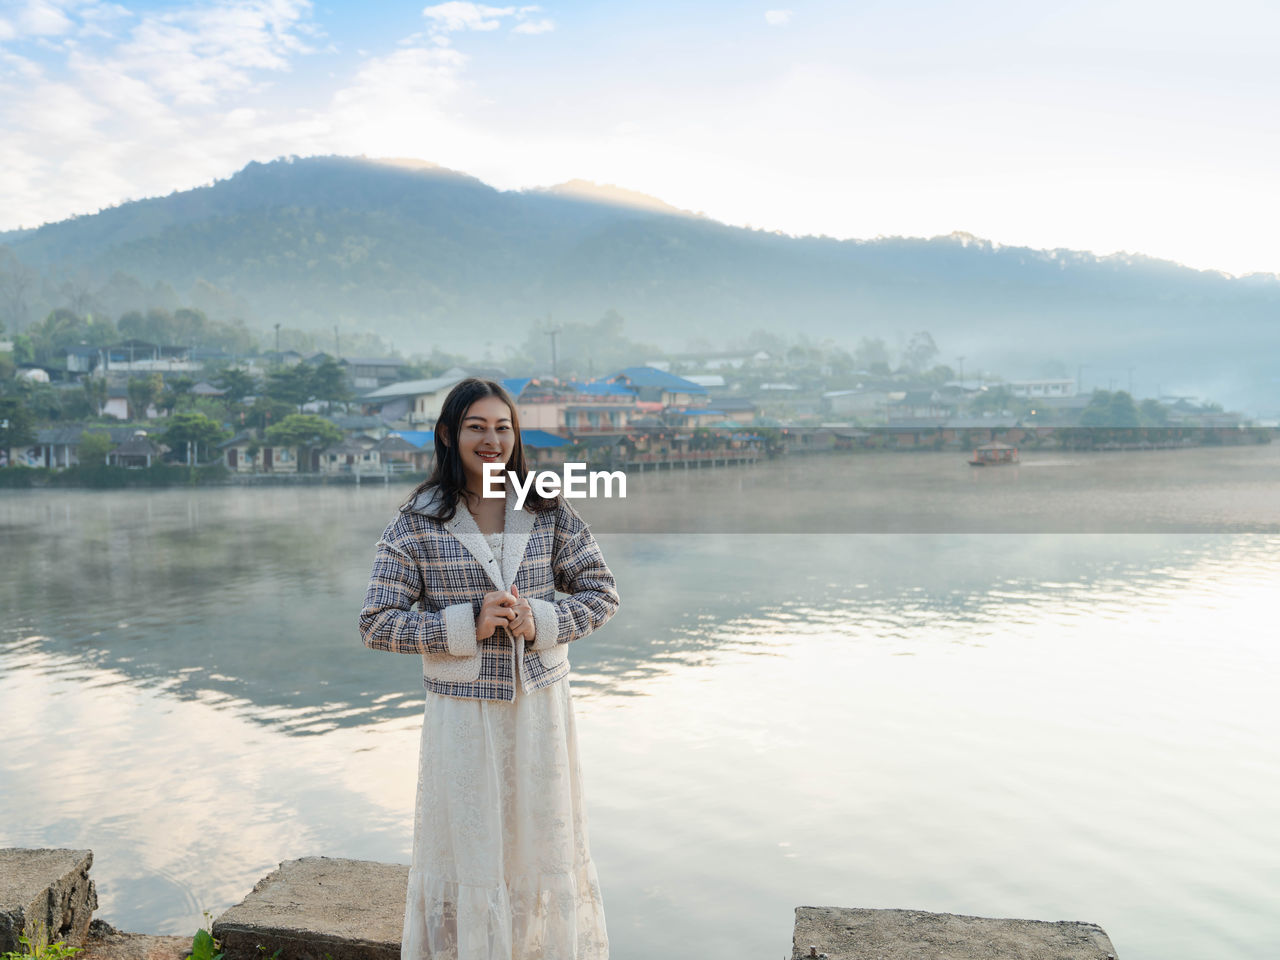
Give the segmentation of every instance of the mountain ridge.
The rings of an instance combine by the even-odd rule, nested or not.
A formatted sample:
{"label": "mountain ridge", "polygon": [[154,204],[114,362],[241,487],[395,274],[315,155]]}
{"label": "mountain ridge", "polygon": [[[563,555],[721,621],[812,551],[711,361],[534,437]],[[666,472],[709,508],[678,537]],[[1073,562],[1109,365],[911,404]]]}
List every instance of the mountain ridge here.
{"label": "mountain ridge", "polygon": [[729,226],[624,188],[575,182],[537,190],[500,191],[467,174],[420,161],[314,156],[249,164],[231,177],[194,189],[128,203],[27,231],[0,235],[16,257],[55,279],[81,275],[100,285],[118,273],[146,286],[164,282],[189,299],[195,289],[219,291],[209,303],[234,304],[251,324],[374,330],[411,350],[437,345],[462,350],[525,338],[535,317],[590,322],[616,308],[634,337],[669,347],[685,347],[693,333],[709,344],[725,344],[760,328],[850,344],[865,336],[901,342],[918,330],[930,330],[946,357],[962,355],[993,369],[1033,371],[1048,362],[1121,378],[1131,365],[1172,388],[1190,386],[1228,396],[1242,377],[1249,386],[1234,392],[1280,406],[1272,376],[1260,357],[1275,346],[1280,283],[1261,274],[1240,278],[1139,255],[1007,246],[959,231],[942,238],[835,239]]}

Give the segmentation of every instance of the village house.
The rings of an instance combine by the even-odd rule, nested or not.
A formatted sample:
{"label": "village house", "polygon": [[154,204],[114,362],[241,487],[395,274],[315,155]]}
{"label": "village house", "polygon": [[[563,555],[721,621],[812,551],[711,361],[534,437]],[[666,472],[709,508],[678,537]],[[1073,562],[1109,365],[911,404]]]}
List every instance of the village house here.
{"label": "village house", "polygon": [[319,472],[326,474],[377,473],[382,472],[382,460],[375,441],[370,438],[348,437],[338,443],[321,451],[319,455]]}
{"label": "village house", "polygon": [[1062,426],[1077,425],[1084,410],[1089,406],[1091,399],[1088,395],[1078,394],[1070,397],[1047,397],[1036,400],[1030,413],[1038,423]]}
{"label": "village house", "polygon": [[859,420],[885,422],[888,418],[887,408],[889,404],[905,397],[905,393],[888,390],[828,390],[822,396],[823,411],[832,416],[857,416]]}
{"label": "village house", "polygon": [[[127,384],[121,383],[109,383],[107,390],[107,400],[102,409],[101,414],[125,421],[132,419],[129,403]],[[133,413],[140,413],[147,419],[157,419],[160,415],[154,404],[149,404],[145,412],[137,411]]]}
{"label": "village house", "polygon": [[[343,358],[337,362],[343,369],[353,389],[358,392],[368,390],[377,390],[397,383],[404,361],[393,358]],[[327,355],[319,354],[321,361]]]}
{"label": "village house", "polygon": [[426,459],[421,457],[422,451],[395,432],[388,434],[379,441],[374,448],[384,469],[391,473],[419,471],[419,462]]}
{"label": "village house", "polygon": [[606,383],[625,385],[633,391],[637,400],[660,404],[664,407],[680,407],[705,406],[710,398],[707,388],[682,377],[671,374],[650,366],[637,366],[627,368],[600,379]]}
{"label": "village house", "polygon": [[731,421],[744,427],[753,424],[760,413],[759,407],[755,401],[744,397],[734,397],[713,394],[708,404],[723,412],[726,421]]}
{"label": "village house", "polygon": [[544,468],[553,467],[565,463],[572,448],[571,442],[565,438],[543,430],[522,430],[521,434],[526,453],[529,468]]}
{"label": "village house", "polygon": [[254,367],[260,366],[293,366],[302,362],[304,358],[300,352],[291,349],[282,351],[273,351],[262,354],[260,358],[250,358],[250,365]]}
{"label": "village house", "polygon": [[620,384],[568,382],[547,378],[517,378],[500,381],[515,402],[522,430],[539,430],[563,436],[581,433],[619,432],[625,430],[636,410],[635,393]]}
{"label": "village house", "polygon": [[[22,451],[20,458],[24,465],[37,466],[56,469],[68,467],[79,463],[77,452],[84,431],[81,426],[42,428],[36,431],[36,443]],[[19,462],[16,458],[11,462]]]}
{"label": "village house", "polygon": [[404,423],[410,427],[416,424],[433,424],[438,417],[447,394],[457,382],[465,378],[466,374],[450,372],[440,377],[394,383],[371,391],[358,399],[364,414],[376,414],[386,423]]}
{"label": "village house", "polygon": [[1077,392],[1077,385],[1075,379],[1040,379],[1036,380],[1019,380],[1009,381],[1006,385],[1013,396],[1034,399],[1050,397],[1057,398],[1074,397]]}
{"label": "village house", "polygon": [[[65,469],[80,463],[78,449],[83,440],[85,433],[106,434],[111,443],[117,448],[134,438],[138,427],[130,426],[107,427],[97,426],[68,425],[36,429],[35,443],[22,447],[15,447],[7,451],[0,451],[0,465],[20,466],[55,469]],[[109,458],[103,463],[111,463]]]}
{"label": "village house", "polygon": [[217,445],[223,452],[222,460],[227,469],[237,474],[268,473],[298,473],[296,450],[290,447],[269,445],[258,439],[252,431],[245,430]]}
{"label": "village house", "polygon": [[160,458],[169,448],[152,440],[145,431],[137,430],[127,439],[109,453],[107,457],[107,465],[130,468],[147,468]]}
{"label": "village house", "polygon": [[768,363],[773,358],[764,350],[728,350],[723,351],[671,354],[667,360],[648,361],[647,365],[668,372],[673,368],[686,371],[739,370],[758,366]]}
{"label": "village house", "polygon": [[89,373],[97,369],[103,362],[103,352],[101,348],[82,345],[65,349],[65,361],[67,373]]}
{"label": "village house", "polygon": [[[397,431],[390,434],[377,446],[385,464],[398,461],[409,463],[413,472],[428,473],[433,468],[435,457],[435,436],[432,430],[416,431]],[[526,429],[522,425],[521,436],[525,447],[526,457],[529,467],[553,465],[564,462],[571,446],[567,439],[542,430]]]}
{"label": "village house", "polygon": [[940,399],[933,389],[912,389],[903,392],[901,397],[892,399],[885,406],[888,424],[892,426],[908,421],[931,419],[941,421],[955,412],[953,405]]}
{"label": "village house", "polygon": [[203,366],[190,358],[190,347],[178,345],[160,345],[137,339],[132,339],[104,348],[100,352],[101,368],[113,372],[143,373],[160,372],[198,372]]}
{"label": "village house", "polygon": [[717,407],[711,408],[691,407],[693,408],[671,408],[665,411],[663,417],[664,422],[670,425],[687,429],[721,427],[737,428],[742,425],[735,421],[729,420],[725,412]]}
{"label": "village house", "polygon": [[360,433],[378,439],[386,437],[391,431],[386,422],[376,415],[334,414],[325,417],[331,422],[342,430],[345,434]]}

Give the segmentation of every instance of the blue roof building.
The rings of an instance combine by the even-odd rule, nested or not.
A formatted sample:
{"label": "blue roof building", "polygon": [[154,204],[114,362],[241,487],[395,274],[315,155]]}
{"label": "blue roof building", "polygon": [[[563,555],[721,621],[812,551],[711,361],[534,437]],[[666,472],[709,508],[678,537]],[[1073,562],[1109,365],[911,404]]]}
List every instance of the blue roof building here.
{"label": "blue roof building", "polygon": [[615,383],[621,382],[639,388],[659,388],[667,392],[707,396],[707,389],[699,384],[673,374],[648,366],[636,366],[626,368],[603,379]]}

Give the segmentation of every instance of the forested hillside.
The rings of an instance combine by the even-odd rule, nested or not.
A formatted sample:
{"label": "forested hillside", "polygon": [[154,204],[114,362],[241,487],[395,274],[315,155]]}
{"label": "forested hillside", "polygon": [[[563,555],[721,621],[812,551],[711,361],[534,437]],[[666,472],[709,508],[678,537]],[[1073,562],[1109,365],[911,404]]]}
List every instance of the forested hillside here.
{"label": "forested hillside", "polygon": [[1280,371],[1270,358],[1280,337],[1280,284],[1273,277],[1236,279],[1136,256],[1099,258],[1087,253],[1002,247],[959,233],[946,238],[846,241],[745,230],[666,210],[617,205],[550,191],[501,192],[465,175],[426,166],[415,169],[360,159],[330,157],[252,164],[231,178],[195,190],[144,200],[18,234],[0,235],[10,250],[0,272],[27,269],[39,278],[17,303],[0,284],[0,308],[11,331],[58,307],[92,307],[113,314],[149,306],[201,308],[213,320],[243,319],[251,328],[290,327],[376,333],[410,351],[444,347],[468,352],[525,339],[535,318],[588,324],[614,308],[634,338],[675,349],[734,343],[758,329],[851,345],[868,335],[901,345],[916,331],[929,330],[946,359],[966,355],[969,369],[992,368],[1013,376],[1086,366],[1102,386],[1134,367],[1165,390],[1192,390],[1274,401]]}

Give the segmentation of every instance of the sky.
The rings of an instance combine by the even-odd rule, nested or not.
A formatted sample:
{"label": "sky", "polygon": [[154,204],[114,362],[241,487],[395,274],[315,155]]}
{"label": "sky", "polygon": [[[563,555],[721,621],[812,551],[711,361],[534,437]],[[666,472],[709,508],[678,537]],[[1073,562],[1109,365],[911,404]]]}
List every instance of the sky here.
{"label": "sky", "polygon": [[584,179],[636,190],[725,222],[788,233],[862,238],[970,233],[1002,244],[1147,255],[1234,274],[1280,272],[1280,5],[1269,0],[1031,3],[1020,0],[816,2],[556,2],[519,6],[287,0],[212,0],[204,3],[106,2],[102,0],[0,0],[0,230],[28,227],[226,178],[252,160],[328,154],[424,159],[471,175],[504,190]]}

